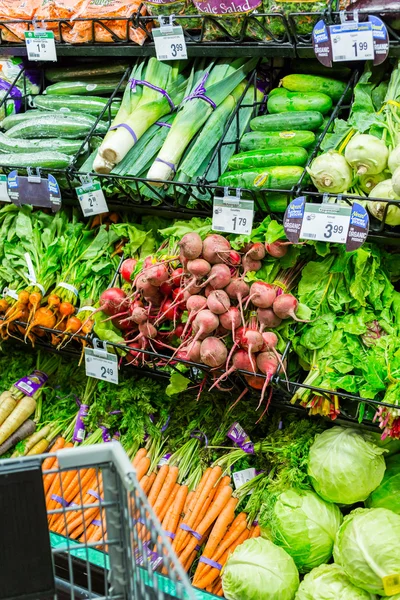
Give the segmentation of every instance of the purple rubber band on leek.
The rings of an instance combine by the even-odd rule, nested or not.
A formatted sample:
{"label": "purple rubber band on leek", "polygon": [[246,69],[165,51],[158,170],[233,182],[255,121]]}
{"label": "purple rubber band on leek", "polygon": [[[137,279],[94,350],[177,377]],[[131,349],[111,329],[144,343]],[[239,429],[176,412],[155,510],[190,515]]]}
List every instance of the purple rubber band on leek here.
{"label": "purple rubber band on leek", "polygon": [[206,95],[206,91],[205,84],[208,77],[210,73],[206,72],[199,83],[191,94],[190,94],[183,100],[184,102],[192,100],[197,98],[205,101],[210,104],[214,111],[217,107],[213,100]]}
{"label": "purple rubber band on leek", "polygon": [[164,160],[157,157],[155,160],[156,162],[160,162],[164,164],[165,164],[170,167],[173,172],[176,173],[176,169],[175,165],[169,162]]}
{"label": "purple rubber band on leek", "polygon": [[175,106],[172,100],[167,92],[163,89],[148,82],[144,80],[137,80],[133,78],[133,79],[130,80],[130,86],[133,92],[134,90],[135,92],[136,85],[142,85],[150,88],[151,89],[160,93],[166,98],[170,106],[172,111],[174,111],[176,107]]}
{"label": "purple rubber band on leek", "polygon": [[135,143],[137,142],[137,137],[135,133],[131,127],[129,125],[122,123],[123,124],[119,124],[110,128],[110,131],[115,130],[122,127],[123,128],[124,128],[130,133],[133,138]]}

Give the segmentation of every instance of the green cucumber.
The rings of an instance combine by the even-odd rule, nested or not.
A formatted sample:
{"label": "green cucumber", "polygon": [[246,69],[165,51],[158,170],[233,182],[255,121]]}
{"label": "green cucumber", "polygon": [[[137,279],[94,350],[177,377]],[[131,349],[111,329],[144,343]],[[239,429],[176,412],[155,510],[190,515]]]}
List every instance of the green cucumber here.
{"label": "green cucumber", "polygon": [[313,131],[319,129],[323,122],[324,118],[321,112],[314,111],[295,111],[289,112],[263,115],[255,118],[250,121],[250,126],[253,131],[278,131],[294,129],[297,130],[309,130]]}
{"label": "green cucumber", "polygon": [[129,66],[129,63],[125,62],[119,62],[109,61],[111,62],[100,64],[96,63],[92,64],[86,64],[81,66],[59,67],[50,68],[45,70],[45,74],[46,78],[53,83],[64,81],[79,80],[88,78],[99,77],[104,77],[120,75],[121,76]]}
{"label": "green cucumber", "polygon": [[269,95],[267,103],[268,113],[277,113],[297,111],[316,111],[320,112],[324,115],[330,111],[333,105],[332,100],[328,95],[321,93],[291,92],[283,88],[279,88],[277,92]]}
{"label": "green cucumber", "polygon": [[225,173],[218,179],[218,185],[222,186],[242,188],[253,190],[267,189],[290,190],[293,186],[297,184],[304,170],[302,167],[294,166],[283,166],[281,167],[269,167],[261,169],[242,170]]}
{"label": "green cucumber", "polygon": [[304,166],[308,159],[308,153],[303,147],[289,147],[287,148],[278,148],[266,150],[258,150],[242,153],[232,156],[228,163],[229,169],[233,170],[248,169],[256,167],[283,166]]}
{"label": "green cucumber", "polygon": [[294,73],[302,73],[312,75],[327,76],[333,78],[348,80],[351,75],[351,69],[347,67],[344,67],[334,63],[330,69],[324,66],[316,59],[307,58],[307,59],[291,59],[290,70]]}
{"label": "green cucumber", "polygon": [[283,78],[281,82],[284,88],[290,91],[295,92],[320,93],[328,95],[336,104],[344,93],[347,85],[341,81],[331,78],[305,74],[292,74]]}
{"label": "green cucumber", "polygon": [[16,153],[0,154],[0,167],[27,167],[57,169],[63,169],[69,166],[71,161],[71,157],[63,153],[52,151],[43,151],[45,152]]}
{"label": "green cucumber", "polygon": [[309,131],[292,131],[270,132],[257,132],[259,131],[246,133],[240,141],[240,149],[243,151],[258,150],[262,150],[274,148],[285,148],[293,146],[302,147],[306,148],[314,143],[316,138],[314,133]]}
{"label": "green cucumber", "polygon": [[[94,96],[68,95],[39,95],[33,98],[33,104],[36,109],[47,111],[59,111],[65,113],[69,113],[74,111],[86,113],[97,116],[103,111],[108,102],[108,99]],[[120,101],[114,101],[111,105],[111,116],[115,118],[120,106]],[[104,116],[108,116],[109,111],[107,110]]]}
{"label": "green cucumber", "polygon": [[[71,112],[67,113],[63,112],[31,110],[24,113],[10,115],[4,119],[1,123],[2,128],[7,131],[13,127],[24,122],[33,121],[47,117],[52,123],[55,119],[59,121],[60,125],[64,123],[66,118],[70,121],[72,118],[74,121],[83,125],[94,125],[97,118],[91,115],[77,112]],[[102,132],[107,132],[108,128],[104,121],[99,124],[99,130]]]}
{"label": "green cucumber", "polygon": [[12,138],[0,132],[0,153],[26,153],[38,151],[54,151],[69,155],[75,155],[80,149],[82,144],[82,140],[54,139],[20,139]]}
{"label": "green cucumber", "polygon": [[[47,87],[45,93],[51,95],[82,95],[86,96],[91,95],[112,94],[118,86],[120,79],[110,79],[106,80],[101,78],[92,78],[84,81],[58,82]],[[126,82],[120,88],[121,92],[126,86]]]}
{"label": "green cucumber", "polygon": [[[64,117],[60,119],[58,113],[52,113],[51,117],[46,116],[44,117],[24,121],[8,130],[7,135],[11,138],[21,138],[25,139],[42,138],[56,138],[60,136],[67,139],[80,139],[85,137],[93,128],[92,124],[78,120],[74,117]],[[106,133],[108,129],[107,125],[103,122],[96,127],[96,133]]]}
{"label": "green cucumber", "polygon": [[283,213],[286,211],[287,207],[291,200],[290,195],[284,193],[274,192],[264,192],[256,195],[258,204],[263,211],[277,213]]}

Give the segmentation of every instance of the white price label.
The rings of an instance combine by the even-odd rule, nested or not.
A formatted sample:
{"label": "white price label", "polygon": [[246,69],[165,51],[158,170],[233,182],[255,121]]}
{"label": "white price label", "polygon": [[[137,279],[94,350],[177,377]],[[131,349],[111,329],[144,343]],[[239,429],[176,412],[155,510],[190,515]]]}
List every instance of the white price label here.
{"label": "white price label", "polygon": [[336,25],[330,26],[330,32],[332,51],[332,61],[337,62],[374,59],[374,44],[372,28],[372,24],[369,22],[360,23],[353,21]]}
{"label": "white price label", "polygon": [[[237,489],[246,483],[250,481],[256,477],[256,469],[254,468],[249,468],[239,471],[233,473],[233,481],[235,488],[236,489]],[[251,490],[248,494],[249,495],[251,494]]]}
{"label": "white price label", "polygon": [[157,59],[161,61],[187,59],[187,54],[186,43],[184,37],[182,26],[170,26],[172,27],[156,28],[152,30],[155,46]]}
{"label": "white price label", "polygon": [[105,351],[100,353],[97,351],[90,348],[85,348],[85,367],[87,376],[106,381],[111,383],[118,384],[118,359],[116,355]]}
{"label": "white price label", "polygon": [[55,42],[54,33],[49,31],[37,30],[32,31],[28,31],[24,33],[27,51],[28,60],[33,61],[57,61],[57,58]]}
{"label": "white price label", "polygon": [[10,203],[12,201],[11,200],[8,193],[7,180],[7,176],[5,175],[0,175],[0,201],[2,202],[6,202]]}
{"label": "white price label", "polygon": [[242,200],[233,196],[226,196],[224,197],[214,197],[213,210],[212,229],[219,232],[241,234],[247,235],[251,233],[252,229],[254,214],[254,201]]}
{"label": "white price label", "polygon": [[320,241],[345,244],[347,239],[350,223],[350,216],[353,209],[349,206],[345,206],[333,204],[310,204],[305,205],[304,215],[300,233],[300,239]]}
{"label": "white price label", "polygon": [[87,217],[108,212],[109,210],[100,183],[96,182],[92,182],[91,184],[85,185],[76,189],[78,197],[82,210],[84,216]]}

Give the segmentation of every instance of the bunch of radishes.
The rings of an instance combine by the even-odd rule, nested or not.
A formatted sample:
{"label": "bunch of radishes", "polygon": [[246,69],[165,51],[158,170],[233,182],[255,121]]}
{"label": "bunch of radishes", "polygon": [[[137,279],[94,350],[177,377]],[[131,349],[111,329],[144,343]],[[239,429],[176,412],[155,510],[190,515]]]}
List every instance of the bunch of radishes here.
{"label": "bunch of radishes", "polygon": [[[136,365],[149,359],[145,351],[162,352],[165,348],[174,353],[167,360],[183,360],[203,364],[211,368],[226,369],[214,383],[213,388],[236,370],[244,371],[248,385],[262,390],[261,401],[271,378],[282,364],[281,358],[276,349],[278,337],[271,329],[278,327],[283,319],[295,318],[298,302],[294,296],[283,292],[278,286],[259,281],[248,284],[245,280],[246,273],[260,270],[266,252],[275,257],[281,256],[288,250],[284,243],[264,244],[260,242],[249,244],[239,252],[233,249],[229,241],[221,235],[211,234],[203,240],[196,232],[185,234],[181,240],[179,257],[159,258],[147,257],[139,273],[133,276],[138,261],[126,259],[121,268],[121,276],[132,284],[132,294],[118,288],[110,288],[100,297],[101,309],[124,334],[129,350],[128,361]],[[265,378],[255,377],[256,373],[263,374]],[[177,348],[170,343],[179,343]]]}

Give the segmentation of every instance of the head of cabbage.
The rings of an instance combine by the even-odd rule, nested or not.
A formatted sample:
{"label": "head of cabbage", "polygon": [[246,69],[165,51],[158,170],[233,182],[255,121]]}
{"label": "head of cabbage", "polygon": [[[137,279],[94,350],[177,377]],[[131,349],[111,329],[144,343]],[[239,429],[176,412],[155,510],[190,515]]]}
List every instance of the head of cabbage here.
{"label": "head of cabbage", "polygon": [[366,500],[369,495],[381,483],[385,470],[385,462],[382,454],[386,452],[371,442],[358,430],[353,428],[334,427],[316,436],[315,440],[310,449],[308,461],[308,474],[315,491],[326,501],[347,505]]}
{"label": "head of cabbage", "polygon": [[365,503],[368,508],[386,508],[400,515],[400,455],[394,455],[386,459],[386,470],[382,482],[372,493],[367,499]]}
{"label": "head of cabbage", "polygon": [[334,560],[343,567],[351,582],[355,585],[371,593],[384,595],[383,578],[400,573],[400,516],[389,510],[381,508],[373,508],[371,509],[356,509],[345,517],[337,535],[334,548]]}
{"label": "head of cabbage", "polygon": [[284,548],[293,559],[300,572],[307,572],[330,559],[336,534],[342,521],[342,516],[338,507],[321,499],[314,491],[297,491],[293,489],[288,489],[275,496],[271,496],[263,506],[260,519],[261,535],[269,538],[276,544]]}
{"label": "head of cabbage", "polygon": [[375,596],[358,587],[354,586],[349,579],[341,566],[336,564],[324,564],[316,568],[306,575],[300,585],[294,600],[375,600]]}
{"label": "head of cabbage", "polygon": [[260,538],[251,538],[238,546],[227,561],[222,577],[222,583],[224,595],[227,600],[277,600],[293,600],[299,585],[299,575],[293,559],[281,548],[275,545],[271,541]]}

